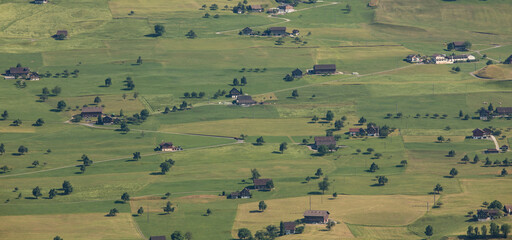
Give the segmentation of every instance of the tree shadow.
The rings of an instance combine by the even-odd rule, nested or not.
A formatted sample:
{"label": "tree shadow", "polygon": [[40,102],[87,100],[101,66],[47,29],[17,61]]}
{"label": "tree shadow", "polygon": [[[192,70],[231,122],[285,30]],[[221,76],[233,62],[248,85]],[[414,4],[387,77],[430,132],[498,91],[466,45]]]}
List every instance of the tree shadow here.
{"label": "tree shadow", "polygon": [[148,175],[166,175],[164,173],[160,172],[152,172]]}
{"label": "tree shadow", "polygon": [[141,215],[137,214],[132,214],[132,217],[139,217]]}
{"label": "tree shadow", "polygon": [[36,200],[38,198],[32,197],[24,197],[24,199],[32,200]]}
{"label": "tree shadow", "polygon": [[307,193],[309,195],[322,195],[322,193],[318,191],[312,191]]}
{"label": "tree shadow", "polygon": [[256,210],[252,210],[248,212],[252,213],[261,213],[264,211]]}
{"label": "tree shadow", "polygon": [[271,153],[276,154],[282,154],[282,152],[278,151],[274,151]]}
{"label": "tree shadow", "polygon": [[122,200],[117,200],[113,203],[118,204],[125,204],[126,202]]}
{"label": "tree shadow", "polygon": [[371,187],[375,187],[386,186],[378,183],[376,183],[371,185],[369,186]]}
{"label": "tree shadow", "polygon": [[448,176],[443,176],[443,178],[454,178],[454,177],[450,175]]}
{"label": "tree shadow", "polygon": [[153,34],[147,34],[143,36],[148,37],[150,37],[155,38],[161,36],[155,33],[151,33]]}
{"label": "tree shadow", "polygon": [[20,156],[25,154],[17,153],[13,153],[10,155],[16,156]]}

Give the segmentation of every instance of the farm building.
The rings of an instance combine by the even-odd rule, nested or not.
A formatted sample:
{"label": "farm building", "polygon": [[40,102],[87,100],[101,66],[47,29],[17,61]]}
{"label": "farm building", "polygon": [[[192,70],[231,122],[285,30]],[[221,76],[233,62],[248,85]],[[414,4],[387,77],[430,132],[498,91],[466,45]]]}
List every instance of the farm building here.
{"label": "farm building", "polygon": [[454,41],[456,42],[452,42],[454,49],[455,50],[459,51],[463,51],[467,50],[466,47],[466,45],[464,41]]}
{"label": "farm building", "polygon": [[495,111],[498,116],[511,116],[512,114],[512,107],[497,107]]}
{"label": "farm building", "polygon": [[486,154],[498,153],[501,152],[497,149],[488,149],[483,152]]}
{"label": "farm building", "polygon": [[247,27],[245,28],[240,31],[240,35],[249,35],[253,34],[253,30],[249,27]]}
{"label": "farm building", "polygon": [[334,137],[332,136],[318,136],[314,138],[315,142],[314,146],[313,147],[314,149],[318,149],[319,146],[324,145],[330,148],[332,148],[336,146],[336,141]]}
{"label": "farm building", "polygon": [[418,63],[422,61],[421,56],[417,54],[411,54],[406,57],[406,61],[410,63]]}
{"label": "farm building", "polygon": [[249,9],[250,12],[263,12],[264,10],[261,5],[250,5],[248,9]]}
{"label": "farm building", "polygon": [[496,219],[502,216],[501,211],[502,210],[494,209],[479,209],[481,210],[477,210],[477,217],[478,221],[486,221]]}
{"label": "farm building", "polygon": [[227,198],[230,199],[241,199],[252,198],[252,194],[250,193],[249,189],[245,188],[241,191],[232,192],[229,196],[228,194]]}
{"label": "farm building", "polygon": [[492,132],[491,130],[487,128],[482,129],[476,128],[478,129],[473,130],[473,139],[486,139],[490,136]]}
{"label": "farm building", "polygon": [[234,88],[230,90],[229,94],[232,98],[236,98],[241,95],[242,95],[240,91],[238,89]]}
{"label": "farm building", "polygon": [[302,70],[301,70],[297,68],[298,69],[293,70],[292,72],[292,76],[295,78],[299,78],[303,76],[303,74]]}
{"label": "farm building", "polygon": [[272,179],[254,179],[253,181],[254,185],[254,189],[261,190],[271,190],[273,187],[273,183]]}
{"label": "farm building", "polygon": [[247,95],[241,95],[237,97],[236,103],[237,105],[248,106],[256,104],[256,101],[253,100],[251,96]]}
{"label": "farm building", "polygon": [[324,210],[308,210],[304,212],[304,221],[305,223],[316,224],[324,224],[328,222],[329,218],[329,212]]}
{"label": "farm building", "polygon": [[350,128],[349,131],[349,135],[354,136],[365,134],[363,133],[365,132],[364,129],[360,128]]}
{"label": "farm building", "polygon": [[35,0],[34,3],[37,4],[44,4],[48,3],[48,0]]}
{"label": "farm building", "polygon": [[505,206],[504,204],[504,209],[505,213],[510,214],[512,214],[512,205],[506,204]]}
{"label": "farm building", "polygon": [[503,152],[507,152],[509,150],[509,146],[507,145],[502,145],[500,148],[501,151]]}
{"label": "farm building", "polygon": [[278,7],[279,11],[279,13],[289,13],[294,11],[294,10],[293,6],[286,4],[287,5],[282,5]]}
{"label": "farm building", "polygon": [[180,148],[176,146],[174,146],[172,142],[161,142],[163,143],[159,144],[159,150],[162,151],[176,151],[180,150]]}
{"label": "farm building", "polygon": [[283,36],[287,35],[286,28],[287,27],[272,27],[268,28],[268,34],[272,36]]}
{"label": "farm building", "polygon": [[6,71],[5,76],[7,76],[17,78],[26,78],[30,77],[31,73],[30,69],[26,67],[11,67],[10,69]]}
{"label": "farm building", "polygon": [[366,130],[367,136],[374,136],[378,137],[380,134],[380,130],[378,126],[372,125],[370,127],[369,125],[367,129]]}
{"label": "farm building", "polygon": [[83,107],[81,113],[82,118],[97,118],[97,117],[102,115],[103,113],[103,108],[101,107]]}
{"label": "farm building", "polygon": [[148,239],[151,240],[166,240],[166,237],[164,236],[152,236]]}
{"label": "farm building", "polygon": [[286,235],[295,234],[296,223],[294,222],[284,222],[283,224],[284,230],[284,234]]}
{"label": "farm building", "polygon": [[325,64],[323,65],[314,65],[313,69],[313,73],[316,74],[332,74],[336,73],[336,65],[334,64]]}

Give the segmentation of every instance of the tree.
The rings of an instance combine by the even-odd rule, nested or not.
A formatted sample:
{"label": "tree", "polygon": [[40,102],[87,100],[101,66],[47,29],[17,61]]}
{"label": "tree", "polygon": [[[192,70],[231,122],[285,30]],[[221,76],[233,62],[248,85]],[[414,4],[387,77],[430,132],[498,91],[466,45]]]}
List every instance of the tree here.
{"label": "tree", "polygon": [[155,36],[159,37],[157,36],[162,36],[165,32],[165,28],[164,26],[160,24],[157,24],[154,26]]}
{"label": "tree", "polygon": [[326,178],[324,178],[323,181],[322,181],[318,183],[319,189],[320,191],[321,189],[322,193],[323,195],[325,191],[329,189],[329,186],[330,184]]}
{"label": "tree", "polygon": [[317,121],[320,119],[315,115],[314,115],[312,119],[312,121],[316,122]]}
{"label": "tree", "polygon": [[149,116],[150,115],[148,110],[147,109],[143,109],[142,111],[141,109],[140,115],[142,119],[142,120],[146,120]]}
{"label": "tree", "polygon": [[6,120],[7,119],[9,115],[7,110],[4,110],[4,111],[1,116],[3,119],[4,120]]}
{"label": "tree", "polygon": [[34,126],[43,126],[44,122],[45,123],[43,119],[41,118],[39,118],[39,120],[38,118],[34,124]]}
{"label": "tree", "polygon": [[322,169],[320,168],[318,168],[315,174],[315,176],[319,178],[319,177],[323,175]]}
{"label": "tree", "polygon": [[403,166],[406,166],[408,164],[407,160],[403,160],[399,163]]}
{"label": "tree", "polygon": [[287,148],[287,144],[286,142],[282,142],[279,147],[279,151],[280,151],[282,155]]}
{"label": "tree", "polygon": [[479,158],[478,155],[475,155],[474,160],[473,158],[473,163],[478,163],[479,162]]}
{"label": "tree", "polygon": [[351,6],[348,4],[347,4],[345,9],[347,13],[350,13],[351,11]]}
{"label": "tree", "polygon": [[486,238],[487,232],[487,228],[484,224],[481,228],[481,234],[484,239]]}
{"label": "tree", "polygon": [[473,236],[474,232],[473,234],[474,229],[473,226],[468,226],[467,231],[467,236],[469,237],[473,237]]}
{"label": "tree", "polygon": [[312,177],[308,176],[305,178],[306,182],[308,182],[312,179],[310,178]]}
{"label": "tree", "polygon": [[268,239],[275,239],[279,234],[279,230],[276,226],[272,225],[268,225],[265,229],[266,230],[266,234],[268,237]]}
{"label": "tree", "polygon": [[180,231],[174,231],[171,235],[171,239],[174,240],[184,240],[184,236],[182,235]]}
{"label": "tree", "polygon": [[109,76],[109,78],[106,78],[104,81],[104,86],[108,87],[112,85],[112,80]]}
{"label": "tree", "polygon": [[186,240],[192,240],[192,233],[190,232],[186,232],[184,236]]}
{"label": "tree", "polygon": [[161,172],[162,174],[166,174],[166,172],[169,172],[171,168],[171,166],[168,162],[164,162],[160,164]]}
{"label": "tree", "polygon": [[199,92],[198,96],[199,98],[203,98],[205,96],[205,92]]}
{"label": "tree", "polygon": [[501,209],[503,208],[503,204],[499,201],[497,200],[495,200],[489,204],[488,209]]}
{"label": "tree", "polygon": [[449,173],[453,179],[456,175],[458,175],[458,171],[454,168],[452,168]]}
{"label": "tree", "polygon": [[238,235],[237,233],[238,238],[244,240],[248,239],[252,239],[252,234],[250,230],[246,228],[242,228],[238,230]]}
{"label": "tree", "polygon": [[41,191],[41,190],[37,185],[36,188],[35,187],[32,191],[33,196],[37,199],[38,199],[38,197],[42,196]]}
{"label": "tree", "polygon": [[163,207],[163,211],[167,214],[170,214],[170,212],[174,212],[174,207],[172,207],[172,203],[169,201],[167,202],[165,207]]}
{"label": "tree", "polygon": [[49,199],[53,199],[57,194],[57,190],[55,189],[51,189],[48,194],[49,195]]}
{"label": "tree", "polygon": [[241,85],[245,85],[244,86],[247,84],[247,80],[245,76],[243,76],[240,81]]}
{"label": "tree", "polygon": [[68,195],[73,192],[73,188],[70,182],[68,181],[64,181],[62,185],[62,189],[64,190],[64,194],[67,195]]}
{"label": "tree", "polygon": [[59,86],[55,86],[51,91],[53,95],[57,96],[58,95],[61,93],[61,88]]}
{"label": "tree", "polygon": [[209,216],[212,212],[209,208],[206,210],[206,215]]}
{"label": "tree", "polygon": [[141,56],[139,56],[136,62],[139,66],[140,65],[143,63]]}
{"label": "tree", "polygon": [[369,170],[370,172],[374,172],[379,169],[378,165],[374,162],[373,162],[370,167]]}
{"label": "tree", "polygon": [[344,123],[340,120],[336,120],[334,126],[335,124],[335,129],[338,130],[340,130],[344,125]]}
{"label": "tree", "polygon": [[261,175],[259,173],[257,169],[251,169],[251,176],[252,176],[251,178],[252,180],[257,179],[259,179]]}
{"label": "tree", "polygon": [[486,63],[486,65],[492,65],[493,63],[493,61],[492,60],[488,60]]}
{"label": "tree", "polygon": [[384,185],[388,182],[388,178],[385,176],[378,176],[377,179],[378,177],[378,181],[379,185]]}
{"label": "tree", "polygon": [[115,208],[114,208],[110,210],[108,216],[116,216],[117,212],[118,213],[120,212]]}
{"label": "tree", "polygon": [[330,231],[333,229],[336,224],[334,221],[329,221],[326,226],[326,228]]}
{"label": "tree", "polygon": [[464,162],[465,162],[465,163],[469,161],[469,159],[468,155],[466,155],[460,160]]}
{"label": "tree", "polygon": [[34,160],[36,161],[33,161],[32,165],[34,168],[38,166],[39,165],[39,161],[38,160]]}
{"label": "tree", "polygon": [[299,97],[298,90],[296,90],[296,89],[292,91],[292,97],[295,98]]}
{"label": "tree", "polygon": [[471,49],[472,45],[472,43],[468,41],[466,41],[465,40],[464,45],[465,50],[467,50]]}
{"label": "tree", "polygon": [[257,145],[263,145],[264,142],[265,144],[265,142],[262,136],[261,135],[258,139],[257,137],[256,144]]}
{"label": "tree", "polygon": [[233,86],[238,86],[239,84],[239,82],[237,78],[234,78],[233,80],[233,84],[232,82]]}
{"label": "tree", "polygon": [[367,120],[363,117],[361,117],[358,121],[359,124],[364,124]]}
{"label": "tree", "polygon": [[289,74],[288,74],[282,79],[288,82],[290,82],[294,80],[294,77]]}
{"label": "tree", "polygon": [[123,202],[129,201],[130,199],[130,197],[128,193],[126,192],[122,194],[121,199],[122,201],[123,199]]}
{"label": "tree", "polygon": [[56,238],[55,236],[53,240],[63,240],[60,236],[56,236]]}
{"label": "tree", "polygon": [[185,36],[190,39],[193,39],[197,37],[196,33],[192,30],[190,30]]}
{"label": "tree", "polygon": [[0,155],[3,155],[5,152],[5,145],[2,143],[0,143]]}
{"label": "tree", "polygon": [[94,103],[97,104],[101,103],[101,99],[98,95],[96,98],[95,96]]}
{"label": "tree", "polygon": [[502,177],[508,175],[508,173],[506,169],[504,167],[501,172],[501,175]]}
{"label": "tree", "polygon": [[61,111],[67,106],[65,101],[63,100],[62,100],[58,102],[57,107],[58,110]]}
{"label": "tree", "polygon": [[489,231],[492,237],[498,237],[499,235],[500,230],[498,225],[496,223],[492,222],[490,225],[490,231]]}
{"label": "tree", "polygon": [[434,187],[433,191],[438,194],[443,191],[443,187],[438,183],[437,185],[436,183],[435,189]]}
{"label": "tree", "polygon": [[320,145],[317,150],[320,155],[324,155],[328,153],[329,151],[329,150],[328,146],[324,145]]}
{"label": "tree", "polygon": [[447,156],[450,157],[454,157],[456,154],[454,150],[451,150],[449,151]]}
{"label": "tree", "polygon": [[19,145],[18,152],[21,156],[22,155],[27,152],[28,152],[28,148],[22,145],[20,147]]}
{"label": "tree", "polygon": [[141,159],[141,155],[140,152],[134,152],[133,154],[133,158],[136,162],[137,161]]}
{"label": "tree", "polygon": [[511,228],[509,224],[504,224],[501,226],[501,230],[504,236],[504,238],[508,238],[508,234],[510,233],[511,229]]}
{"label": "tree", "polygon": [[143,207],[141,207],[137,210],[137,214],[140,215],[141,215],[145,212],[144,211]]}
{"label": "tree", "polygon": [[260,201],[258,205],[259,211],[263,212],[265,209],[266,211],[267,205],[264,201]]}
{"label": "tree", "polygon": [[334,113],[330,110],[328,110],[326,114],[326,120],[331,121],[334,119]]}
{"label": "tree", "polygon": [[433,227],[430,225],[428,225],[425,230],[425,234],[429,237],[433,235]]}
{"label": "tree", "polygon": [[81,165],[80,168],[81,173],[83,174],[86,170],[86,165]]}
{"label": "tree", "polygon": [[14,126],[18,126],[22,124],[22,120],[21,119],[17,119],[13,121],[12,125]]}

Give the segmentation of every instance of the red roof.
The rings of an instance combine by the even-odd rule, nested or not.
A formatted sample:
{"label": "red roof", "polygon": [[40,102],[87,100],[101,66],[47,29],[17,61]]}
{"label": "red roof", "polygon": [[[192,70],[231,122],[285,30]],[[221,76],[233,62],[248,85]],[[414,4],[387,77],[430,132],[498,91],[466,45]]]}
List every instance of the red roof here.
{"label": "red roof", "polygon": [[295,230],[296,224],[295,222],[285,222],[283,223],[284,227],[284,230],[293,231]]}
{"label": "red roof", "polygon": [[354,133],[359,133],[361,129],[362,128],[351,128],[350,127],[349,132]]}
{"label": "red roof", "polygon": [[82,113],[102,113],[103,109],[102,107],[83,107],[82,109]]}
{"label": "red roof", "polygon": [[267,182],[271,181],[273,179],[254,179],[253,182],[254,182],[254,186],[266,186]]}
{"label": "red roof", "polygon": [[320,216],[324,217],[328,217],[330,213],[328,211],[324,210],[308,210],[304,212],[304,216],[307,217],[316,217]]}

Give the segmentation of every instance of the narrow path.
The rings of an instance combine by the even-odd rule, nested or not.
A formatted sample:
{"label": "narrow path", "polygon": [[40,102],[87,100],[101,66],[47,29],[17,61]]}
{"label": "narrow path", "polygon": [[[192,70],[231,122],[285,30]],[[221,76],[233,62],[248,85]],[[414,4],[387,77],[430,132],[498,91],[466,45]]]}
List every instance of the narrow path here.
{"label": "narrow path", "polygon": [[495,137],[496,136],[491,135],[490,137],[491,139],[494,143],[497,150],[501,149],[500,148],[498,143]]}
{"label": "narrow path", "polygon": [[[501,45],[494,45],[494,46],[489,48],[478,50],[473,51],[474,53],[478,53],[482,58],[483,54],[481,54],[481,51],[485,51],[491,49],[502,47]],[[499,62],[498,60],[488,57],[486,58],[494,61]]]}

